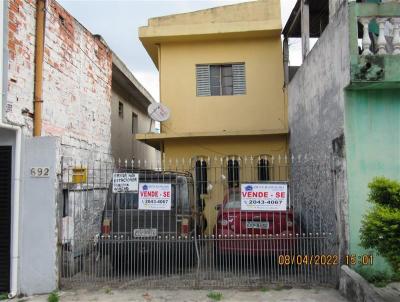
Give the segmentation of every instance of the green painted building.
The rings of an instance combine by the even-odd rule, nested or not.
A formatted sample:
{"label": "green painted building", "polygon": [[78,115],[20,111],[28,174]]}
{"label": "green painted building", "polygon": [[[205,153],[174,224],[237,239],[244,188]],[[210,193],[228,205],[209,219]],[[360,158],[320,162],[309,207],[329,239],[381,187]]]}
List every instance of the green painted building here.
{"label": "green painted building", "polygon": [[[329,11],[318,10],[321,1],[308,1],[310,15],[309,22],[310,26],[308,33],[300,19],[308,17],[300,11],[301,18],[296,17],[299,13],[294,12],[286,25],[284,31],[285,41],[290,46],[290,38],[302,38],[304,60],[295,73],[286,77],[289,105],[290,151],[294,154],[331,155],[333,159],[333,186],[334,202],[329,197],[327,192],[322,199],[316,201],[321,207],[332,211],[335,218],[338,249],[342,259],[347,255],[355,255],[359,257],[366,254],[374,253],[374,267],[378,269],[389,268],[382,259],[372,251],[366,251],[360,247],[360,228],[362,218],[370,206],[368,199],[368,184],[377,176],[400,180],[400,2],[364,1],[329,1]],[[310,52],[304,41],[312,37],[319,38]],[[308,170],[298,174],[302,176],[298,181],[303,185],[308,185]],[[332,201],[335,205],[335,211],[323,204]],[[294,70],[289,68],[286,60],[285,70],[289,71]],[[329,15],[329,21],[323,18]],[[326,23],[326,27],[319,26]]]}
{"label": "green painted building", "polygon": [[[371,205],[367,202],[368,194],[368,184],[375,176],[384,176],[388,178],[400,180],[400,51],[396,42],[391,39],[398,34],[400,19],[394,20],[400,16],[400,3],[364,4],[351,3],[349,7],[350,31],[351,81],[345,92],[345,128],[348,190],[349,207],[348,212],[350,239],[349,245],[350,253],[360,255],[367,253],[360,246],[359,232],[362,216]],[[355,20],[369,21],[369,37],[371,41],[371,54],[364,55],[368,41],[362,40],[359,48],[360,43],[358,39],[361,25],[357,28]],[[379,41],[379,24],[383,28],[383,32],[387,35],[385,40]],[[375,267],[381,267],[382,259],[376,258]],[[380,49],[384,50],[381,55],[376,53]],[[377,17],[382,17],[385,22],[381,22]]]}

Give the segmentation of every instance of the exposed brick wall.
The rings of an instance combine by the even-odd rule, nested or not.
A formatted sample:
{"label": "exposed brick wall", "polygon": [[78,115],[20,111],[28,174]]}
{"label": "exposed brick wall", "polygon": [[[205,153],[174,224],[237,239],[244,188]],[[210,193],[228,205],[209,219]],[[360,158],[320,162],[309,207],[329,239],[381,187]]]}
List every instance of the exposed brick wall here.
{"label": "exposed brick wall", "polygon": [[[43,128],[42,135],[61,137],[64,156],[70,156],[80,158],[96,158],[108,156],[111,152],[110,142],[111,108],[111,93],[112,59],[111,51],[99,38],[94,36],[78,22],[63,8],[55,0],[47,0],[47,6],[43,81]],[[9,58],[7,115],[7,119],[11,122],[26,125],[26,135],[32,135],[33,121],[31,114],[33,110],[35,42],[35,28],[36,0],[9,0]]]}

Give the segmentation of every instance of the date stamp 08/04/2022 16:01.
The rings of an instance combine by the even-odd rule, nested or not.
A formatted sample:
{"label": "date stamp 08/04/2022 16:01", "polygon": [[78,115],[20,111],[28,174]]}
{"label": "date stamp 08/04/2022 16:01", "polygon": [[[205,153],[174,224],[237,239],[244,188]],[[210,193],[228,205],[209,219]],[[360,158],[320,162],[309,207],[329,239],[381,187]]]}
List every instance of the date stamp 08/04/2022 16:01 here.
{"label": "date stamp 08/04/2022 16:01", "polygon": [[339,265],[344,264],[349,266],[358,265],[373,265],[374,257],[373,255],[358,255],[354,254],[341,257],[337,255],[325,254],[319,255],[278,255],[278,264],[281,265],[324,265],[328,266],[333,265]]}

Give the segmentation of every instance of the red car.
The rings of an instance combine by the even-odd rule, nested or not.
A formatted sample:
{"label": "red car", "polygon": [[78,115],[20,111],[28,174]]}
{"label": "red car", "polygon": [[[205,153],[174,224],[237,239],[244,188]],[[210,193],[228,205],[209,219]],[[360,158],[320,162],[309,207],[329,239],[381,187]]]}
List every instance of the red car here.
{"label": "red car", "polygon": [[217,239],[216,242],[217,253],[231,253],[260,254],[266,251],[281,254],[285,252],[293,251],[294,244],[294,240],[297,228],[294,227],[294,216],[292,210],[280,211],[241,211],[241,194],[240,189],[230,189],[227,193],[222,204],[215,207],[218,211],[216,224],[213,231]]}

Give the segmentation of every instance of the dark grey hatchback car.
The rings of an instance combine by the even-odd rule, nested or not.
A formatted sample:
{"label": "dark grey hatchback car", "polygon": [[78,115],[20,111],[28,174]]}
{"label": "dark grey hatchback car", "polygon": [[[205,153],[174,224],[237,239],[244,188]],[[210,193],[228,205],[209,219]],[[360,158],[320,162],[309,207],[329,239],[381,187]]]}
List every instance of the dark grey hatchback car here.
{"label": "dark grey hatchback car", "polygon": [[202,212],[197,210],[194,198],[194,186],[193,179],[190,173],[184,173],[147,170],[118,171],[124,173],[139,173],[139,184],[144,183],[171,184],[171,201],[170,210],[146,210],[140,209],[138,192],[122,193],[113,193],[111,184],[108,189],[107,200],[102,214],[101,225],[101,231],[98,237],[97,246],[97,257],[108,257],[114,270],[124,270],[150,263],[155,267],[146,269],[156,270],[165,267],[180,267],[195,264],[197,259],[196,247],[194,238],[202,233],[202,227],[203,217]]}

